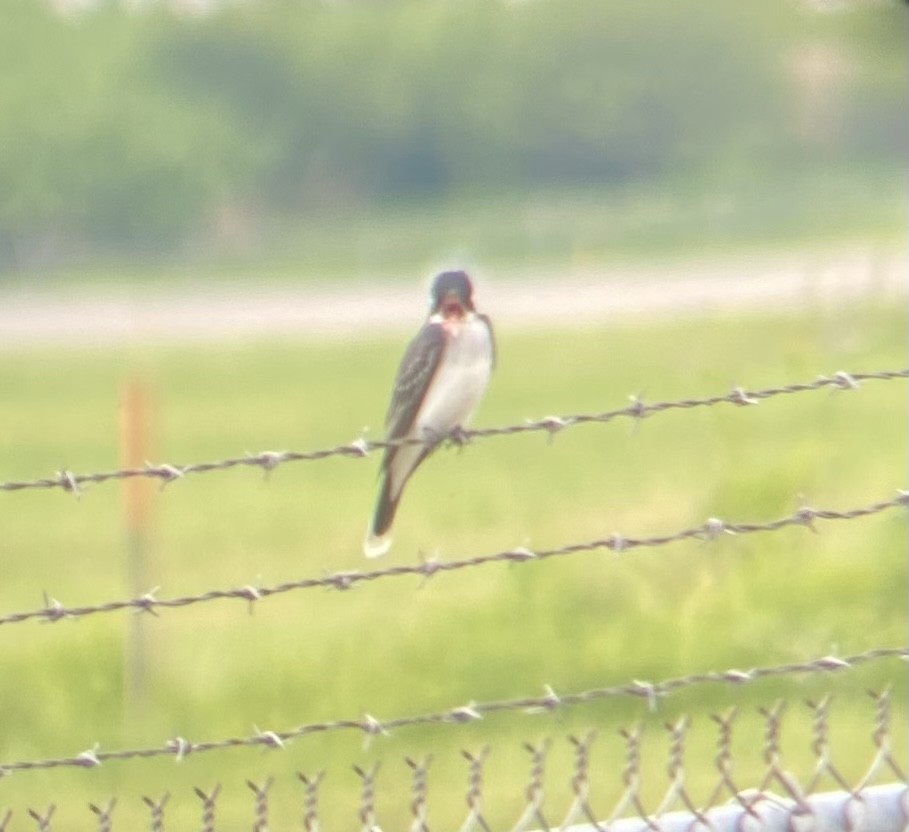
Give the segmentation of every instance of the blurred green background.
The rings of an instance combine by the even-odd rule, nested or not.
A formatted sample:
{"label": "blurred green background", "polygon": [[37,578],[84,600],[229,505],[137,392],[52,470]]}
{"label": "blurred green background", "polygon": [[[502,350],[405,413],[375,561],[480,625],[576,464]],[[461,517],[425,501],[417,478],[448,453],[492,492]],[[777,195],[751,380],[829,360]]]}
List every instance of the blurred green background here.
{"label": "blurred green background", "polygon": [[[877,283],[873,265],[906,251],[906,5],[894,2],[486,2],[47,3],[5,0],[0,18],[0,481],[120,467],[125,388],[138,383],[150,402],[149,459],[182,463],[288,448],[308,450],[378,435],[397,361],[422,312],[428,262],[478,263],[487,283],[533,289],[532,276],[586,274],[610,293],[613,278],[645,274],[654,262],[683,289],[705,257],[728,263],[730,284],[780,262],[806,264],[803,290],[790,309],[701,312],[574,324],[567,318],[499,327],[500,362],[477,426],[625,406],[629,394],[655,401],[812,380],[819,374],[905,367],[906,297]],[[116,613],[57,623],[0,625],[0,763],[162,743],[178,734],[196,742],[370,713],[382,720],[486,700],[559,692],[904,645],[907,626],[905,518],[896,510],[867,519],[628,553],[595,553],[511,567],[496,565],[433,578],[383,580],[346,593],[304,591],[247,606],[226,600],[142,617]],[[602,538],[670,533],[716,518],[760,522],[791,514],[803,501],[842,510],[889,498],[906,483],[905,382],[779,398],[750,408],[721,407],[572,429],[547,442],[540,434],[492,439],[436,455],[416,476],[402,506],[394,549],[381,566]],[[472,725],[409,729],[364,744],[361,735],[310,736],[277,753],[245,750],[73,770],[22,772],[0,779],[0,810],[14,810],[12,830],[31,828],[27,810],[55,803],[61,829],[93,823],[87,805],[120,796],[114,827],[143,828],[149,816],[139,797],[173,792],[166,828],[196,828],[201,809],[191,787],[224,784],[218,817],[225,830],[251,826],[253,798],[243,781],[275,775],[273,829],[299,828],[302,792],[293,772],[328,769],[323,806],[326,829],[354,823],[359,784],[350,767],[382,760],[378,804],[384,829],[408,822],[409,756],[432,753],[430,825],[455,825],[464,814],[466,766],[458,751],[491,744],[487,807],[493,829],[512,824],[522,810],[529,760],[520,743],[553,736],[546,818],[556,824],[570,797],[570,734],[597,728],[592,805],[606,815],[621,794],[621,725],[644,724],[645,796],[653,802],[666,786],[664,723],[688,712],[695,720],[687,768],[694,796],[706,800],[716,782],[714,711],[742,707],[735,772],[744,787],[762,776],[760,706],[788,699],[785,763],[803,779],[813,771],[807,699],[833,692],[832,759],[855,782],[872,758],[873,690],[893,684],[895,753],[906,759],[906,666],[893,660],[838,675],[782,678],[740,687],[691,688],[648,710],[646,701],[616,700],[550,714],[493,716]],[[68,605],[101,603],[160,586],[161,598],[366,568],[359,546],[374,498],[377,457],[285,465],[265,481],[255,469],[209,474],[151,490],[143,575],[130,574],[123,488],[114,482],[87,489],[79,501],[61,491],[0,493],[0,614],[41,607],[44,592]],[[240,297],[288,287],[322,293],[349,283],[367,321],[393,280],[414,291],[413,315],[389,331],[233,339],[60,343],[3,328],[2,303],[50,296],[104,298],[154,287],[156,302],[198,309],[228,281]],[[855,299],[820,290],[844,249],[867,253],[868,277]]]}
{"label": "blurred green background", "polygon": [[[7,0],[0,11],[0,266],[5,275],[45,275],[50,272],[172,273],[174,269],[334,275],[408,272],[451,250],[499,264],[681,249],[720,244],[868,232],[902,233],[906,220],[905,5],[897,2],[816,3],[781,0],[748,3],[696,0],[673,4],[642,2],[302,2],[295,0],[222,3]],[[208,15],[173,11],[212,5]]]}

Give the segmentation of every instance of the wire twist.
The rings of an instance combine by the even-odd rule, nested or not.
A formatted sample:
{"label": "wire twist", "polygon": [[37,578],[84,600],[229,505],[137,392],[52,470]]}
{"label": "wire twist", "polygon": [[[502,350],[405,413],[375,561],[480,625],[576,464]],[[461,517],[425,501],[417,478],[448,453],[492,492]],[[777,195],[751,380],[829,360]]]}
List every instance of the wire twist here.
{"label": "wire twist", "polygon": [[[648,416],[674,410],[688,410],[727,404],[749,406],[771,398],[825,389],[842,390],[857,390],[862,382],[909,378],[909,369],[860,373],[838,372],[831,376],[821,376],[813,382],[791,384],[754,390],[736,387],[729,393],[707,397],[645,403],[638,397],[633,397],[631,406],[600,412],[546,417],[517,424],[483,429],[460,430],[455,438],[458,445],[477,439],[542,432],[551,436],[566,429],[586,424],[604,424],[623,417],[638,421]],[[351,442],[312,451],[267,451],[219,460],[178,465],[168,463],[156,464],[149,463],[144,467],[78,474],[66,469],[59,470],[55,476],[28,480],[0,482],[0,491],[45,490],[59,489],[78,496],[83,486],[137,478],[150,478],[164,486],[192,475],[226,471],[237,468],[257,468],[268,474],[286,463],[317,461],[333,457],[363,458],[376,451],[407,444],[426,444],[420,440],[367,440],[361,437]]]}
{"label": "wire twist", "polygon": [[157,588],[137,598],[111,601],[94,605],[68,606],[45,594],[43,607],[27,611],[0,615],[0,626],[37,620],[50,623],[125,610],[156,614],[163,610],[174,609],[221,600],[239,600],[251,604],[285,593],[321,588],[347,590],[359,585],[386,579],[416,576],[426,580],[437,575],[486,566],[496,563],[523,564],[605,550],[618,554],[641,548],[655,548],[686,540],[714,540],[722,533],[737,535],[779,531],[788,527],[806,527],[816,531],[816,521],[850,521],[909,506],[909,492],[900,490],[894,498],[843,511],[802,507],[790,515],[764,523],[728,523],[713,517],[701,525],[666,534],[647,537],[627,537],[616,533],[604,538],[533,551],[525,547],[512,548],[495,553],[448,561],[421,559],[417,564],[393,566],[366,571],[349,571],[285,582],[268,587],[245,586],[233,589],[219,589],[171,598],[157,598]]}
{"label": "wire twist", "polygon": [[[694,674],[653,683],[636,680],[625,684],[560,695],[548,687],[543,695],[496,701],[476,702],[436,712],[381,721],[368,714],[359,719],[348,719],[306,724],[284,731],[255,731],[253,735],[211,741],[191,742],[179,736],[160,746],[116,751],[102,751],[96,746],[72,757],[12,762],[0,765],[0,775],[21,771],[73,767],[82,768],[99,766],[106,762],[169,756],[179,761],[188,755],[223,751],[232,748],[267,748],[283,751],[289,742],[312,734],[345,731],[357,731],[368,737],[390,734],[397,729],[431,725],[457,726],[466,724],[492,714],[508,712],[535,714],[541,711],[551,712],[616,697],[642,698],[650,706],[662,698],[682,689],[700,685],[719,684],[738,685],[772,677],[835,672],[851,669],[863,664],[889,659],[909,657],[909,647],[873,648],[848,657],[825,656],[808,661],[761,667]],[[878,746],[880,760],[877,765],[900,771],[890,752],[889,738]],[[375,777],[375,772],[364,772],[364,798]],[[214,802],[219,790],[217,786],[211,796],[197,789],[200,799]],[[879,736],[887,739],[889,729],[882,716],[878,716],[883,725]]]}

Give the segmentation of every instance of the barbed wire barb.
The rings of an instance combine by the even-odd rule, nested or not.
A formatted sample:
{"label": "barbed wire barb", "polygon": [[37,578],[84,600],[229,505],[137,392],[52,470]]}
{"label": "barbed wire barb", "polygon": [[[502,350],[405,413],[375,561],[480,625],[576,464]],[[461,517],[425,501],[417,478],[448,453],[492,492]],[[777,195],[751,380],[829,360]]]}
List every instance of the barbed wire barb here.
{"label": "barbed wire barb", "polygon": [[[462,430],[452,437],[459,448],[476,439],[517,435],[544,431],[551,439],[556,432],[586,424],[604,424],[620,418],[630,418],[637,424],[646,416],[664,412],[717,406],[721,404],[752,405],[766,399],[824,389],[841,390],[859,390],[861,382],[875,380],[882,381],[909,378],[909,369],[860,373],[838,372],[832,376],[820,376],[814,381],[750,390],[738,386],[728,393],[715,396],[646,403],[636,395],[628,407],[594,413],[554,416],[494,428]],[[191,475],[223,471],[246,467],[261,468],[267,475],[286,463],[323,460],[332,457],[366,458],[373,451],[409,444],[423,444],[423,440],[367,440],[362,437],[351,442],[312,451],[265,451],[213,461],[177,465],[168,463],[154,464],[148,463],[142,468],[130,468],[82,474],[63,469],[53,477],[0,482],[0,491],[45,490],[60,489],[80,497],[84,486],[141,477],[159,480],[162,487]]]}

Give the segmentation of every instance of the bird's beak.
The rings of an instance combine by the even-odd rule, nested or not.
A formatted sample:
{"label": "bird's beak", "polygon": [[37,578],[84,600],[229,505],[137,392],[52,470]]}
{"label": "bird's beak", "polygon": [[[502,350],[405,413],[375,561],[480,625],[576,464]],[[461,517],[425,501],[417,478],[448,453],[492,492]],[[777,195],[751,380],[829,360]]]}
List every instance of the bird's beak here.
{"label": "bird's beak", "polygon": [[460,297],[454,292],[448,292],[444,298],[441,305],[441,312],[444,319],[459,319],[464,317],[465,313],[465,309]]}

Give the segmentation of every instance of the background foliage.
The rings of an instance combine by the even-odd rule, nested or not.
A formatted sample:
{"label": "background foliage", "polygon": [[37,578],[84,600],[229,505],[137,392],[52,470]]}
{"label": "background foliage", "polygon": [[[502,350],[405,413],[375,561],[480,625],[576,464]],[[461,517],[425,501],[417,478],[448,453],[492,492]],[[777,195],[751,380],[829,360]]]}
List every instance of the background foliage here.
{"label": "background foliage", "polygon": [[80,14],[62,15],[33,0],[8,0],[0,9],[0,265],[13,271],[95,260],[112,252],[155,260],[228,253],[250,243],[261,254],[266,228],[334,217],[340,223],[387,212],[403,202],[433,205],[461,198],[586,189],[609,195],[683,193],[682,202],[718,189],[729,196],[775,184],[767,217],[788,203],[843,201],[870,188],[881,196],[873,210],[893,223],[893,179],[904,169],[906,72],[905,10],[899,3],[870,5],[822,16],[791,0],[604,3],[594,0],[505,4],[485,0],[333,4],[285,0],[225,5],[202,17],[183,17],[154,2],[129,13],[120,3],[102,2]]}

